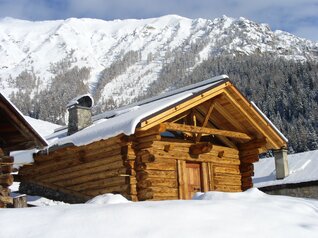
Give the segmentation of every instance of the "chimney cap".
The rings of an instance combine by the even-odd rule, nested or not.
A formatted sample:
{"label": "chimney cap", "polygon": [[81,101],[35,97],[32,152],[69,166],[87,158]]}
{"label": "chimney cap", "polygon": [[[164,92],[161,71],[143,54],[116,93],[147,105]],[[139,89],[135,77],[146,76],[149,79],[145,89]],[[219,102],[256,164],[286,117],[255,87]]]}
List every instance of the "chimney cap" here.
{"label": "chimney cap", "polygon": [[88,108],[92,108],[92,107],[94,104],[94,100],[90,94],[86,94],[75,97],[71,100],[70,101],[66,106],[68,108],[74,107],[75,106],[79,106]]}

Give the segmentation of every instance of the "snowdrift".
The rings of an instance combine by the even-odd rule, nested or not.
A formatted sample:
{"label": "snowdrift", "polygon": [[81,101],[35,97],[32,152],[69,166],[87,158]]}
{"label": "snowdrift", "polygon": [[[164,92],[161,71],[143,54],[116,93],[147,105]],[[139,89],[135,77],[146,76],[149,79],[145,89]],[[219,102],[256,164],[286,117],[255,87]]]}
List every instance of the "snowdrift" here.
{"label": "snowdrift", "polygon": [[86,204],[74,205],[61,205],[50,207],[15,209],[5,209],[0,212],[1,227],[0,232],[0,237],[21,237],[25,238],[30,237],[34,238],[39,237],[84,237],[139,237],[218,237],[306,237],[317,237],[318,231],[318,201],[279,196],[266,195],[255,188],[242,193],[227,193],[217,192],[199,193],[190,201],[128,202],[119,195],[103,195]]}

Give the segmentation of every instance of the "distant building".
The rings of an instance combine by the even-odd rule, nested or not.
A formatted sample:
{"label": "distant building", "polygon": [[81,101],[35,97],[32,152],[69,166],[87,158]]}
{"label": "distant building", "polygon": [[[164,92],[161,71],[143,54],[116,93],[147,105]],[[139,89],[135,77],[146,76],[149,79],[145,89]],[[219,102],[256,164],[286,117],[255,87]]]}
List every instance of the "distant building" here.
{"label": "distant building", "polygon": [[313,198],[318,199],[318,150],[314,150],[316,151],[311,151],[289,155],[288,158],[289,171],[289,175],[283,179],[276,179],[276,175],[275,162],[273,157],[270,158],[260,159],[260,161],[254,164],[255,174],[253,178],[254,186],[267,193],[277,195],[285,195],[299,197]]}

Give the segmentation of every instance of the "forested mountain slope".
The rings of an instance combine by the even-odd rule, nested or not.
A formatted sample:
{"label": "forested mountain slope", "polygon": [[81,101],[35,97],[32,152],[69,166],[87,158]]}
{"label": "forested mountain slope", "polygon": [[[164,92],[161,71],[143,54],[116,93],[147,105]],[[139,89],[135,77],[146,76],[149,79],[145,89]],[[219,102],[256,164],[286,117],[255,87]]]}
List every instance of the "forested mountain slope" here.
{"label": "forested mountain slope", "polygon": [[243,18],[235,19],[224,16],[213,20],[203,19],[190,19],[172,15],[157,18],[140,20],[124,20],[106,21],[94,19],[71,19],[55,21],[32,22],[8,18],[0,20],[0,90],[10,97],[13,102],[27,115],[55,122],[64,123],[65,106],[70,99],[80,94],[89,92],[94,96],[96,104],[95,113],[130,103],[145,97],[153,96],[165,91],[221,74],[228,74],[235,84],[268,115],[290,140],[290,151],[300,151],[317,148],[317,81],[318,43],[303,39],[281,31],[271,31],[268,25],[256,23]]}

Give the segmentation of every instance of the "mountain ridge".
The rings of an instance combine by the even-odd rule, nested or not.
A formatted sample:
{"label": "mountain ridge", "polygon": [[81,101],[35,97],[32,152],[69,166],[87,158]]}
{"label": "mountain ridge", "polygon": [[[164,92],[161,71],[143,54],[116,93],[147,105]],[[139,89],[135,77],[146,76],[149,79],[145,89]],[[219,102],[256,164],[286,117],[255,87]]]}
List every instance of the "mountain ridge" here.
{"label": "mountain ridge", "polygon": [[[54,75],[50,71],[51,65],[66,58],[71,58],[71,66],[86,67],[91,69],[90,76],[86,82],[89,86],[91,93],[95,92],[95,87],[99,82],[102,71],[107,68],[130,51],[140,52],[139,58],[129,65],[123,72],[107,83],[107,88],[101,90],[101,98],[99,103],[108,98],[112,97],[116,100],[120,100],[118,96],[127,98],[128,102],[132,100],[139,90],[146,91],[148,86],[157,79],[165,61],[172,61],[174,57],[171,53],[178,49],[182,51],[192,51],[195,59],[189,70],[193,69],[203,61],[211,56],[217,56],[223,54],[233,55],[242,54],[259,54],[268,53],[294,60],[303,60],[310,59],[318,61],[318,43],[298,37],[282,31],[271,31],[267,24],[259,24],[241,17],[237,19],[225,16],[212,20],[200,18],[191,19],[175,15],[168,15],[157,18],[141,19],[132,19],[105,21],[100,19],[80,18],[71,18],[64,20],[38,21],[30,21],[6,18],[0,20],[0,78],[16,77],[24,70],[33,71],[43,82],[39,88],[43,89],[47,86]],[[10,94],[14,89],[4,83],[5,94]],[[125,88],[129,88],[128,92],[123,94],[120,91]]]}

